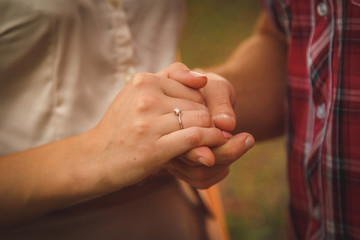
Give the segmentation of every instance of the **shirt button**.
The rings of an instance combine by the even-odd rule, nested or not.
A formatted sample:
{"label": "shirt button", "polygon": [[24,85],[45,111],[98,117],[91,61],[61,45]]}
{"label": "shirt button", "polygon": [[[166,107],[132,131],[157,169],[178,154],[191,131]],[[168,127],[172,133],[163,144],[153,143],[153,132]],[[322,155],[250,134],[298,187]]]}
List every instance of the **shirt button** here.
{"label": "shirt button", "polygon": [[321,105],[317,107],[316,112],[316,116],[320,119],[324,119],[326,115],[326,109],[325,109],[326,107],[324,103],[322,104]]}
{"label": "shirt button", "polygon": [[317,220],[321,219],[320,218],[320,208],[318,205],[314,207],[313,210],[313,217]]}
{"label": "shirt button", "polygon": [[326,2],[320,2],[317,6],[317,12],[320,16],[324,17],[323,16],[327,15],[328,11],[328,4],[327,6]]}
{"label": "shirt button", "polygon": [[307,65],[309,68],[312,64],[312,57],[309,55],[307,55]]}

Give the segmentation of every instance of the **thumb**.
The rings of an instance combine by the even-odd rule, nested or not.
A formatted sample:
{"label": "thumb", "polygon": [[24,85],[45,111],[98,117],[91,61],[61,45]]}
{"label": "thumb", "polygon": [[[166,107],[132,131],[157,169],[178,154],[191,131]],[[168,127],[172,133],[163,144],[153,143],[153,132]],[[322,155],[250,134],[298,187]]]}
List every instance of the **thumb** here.
{"label": "thumb", "polygon": [[235,91],[231,84],[224,78],[216,74],[212,73],[207,74],[208,79],[208,83],[201,91],[206,102],[208,108],[212,116],[215,126],[220,129],[224,131],[230,132],[234,130],[236,125],[236,116],[234,111],[235,99]]}
{"label": "thumb", "polygon": [[185,65],[181,63],[177,62],[176,62],[165,68],[159,72],[158,71],[157,75],[175,80],[183,84],[188,87],[199,89],[205,86],[207,82],[207,76],[204,75],[197,72],[192,71]]}

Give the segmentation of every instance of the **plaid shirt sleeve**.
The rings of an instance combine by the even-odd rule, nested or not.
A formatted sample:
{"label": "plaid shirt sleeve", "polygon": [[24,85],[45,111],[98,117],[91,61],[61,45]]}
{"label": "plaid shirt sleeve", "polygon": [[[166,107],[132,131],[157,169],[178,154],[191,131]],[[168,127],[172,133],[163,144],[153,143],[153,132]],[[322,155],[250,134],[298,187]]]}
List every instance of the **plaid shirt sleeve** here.
{"label": "plaid shirt sleeve", "polygon": [[270,18],[273,22],[274,25],[282,32],[288,35],[289,33],[289,20],[290,14],[286,4],[282,1],[264,0],[262,0],[261,3],[262,7],[270,17]]}
{"label": "plaid shirt sleeve", "polygon": [[326,0],[312,1],[290,0],[263,0],[262,5],[279,29],[288,35],[289,40],[288,61],[288,173],[290,197],[289,202],[289,212],[288,231],[290,239],[360,239],[360,142],[359,138],[360,134],[360,0]]}

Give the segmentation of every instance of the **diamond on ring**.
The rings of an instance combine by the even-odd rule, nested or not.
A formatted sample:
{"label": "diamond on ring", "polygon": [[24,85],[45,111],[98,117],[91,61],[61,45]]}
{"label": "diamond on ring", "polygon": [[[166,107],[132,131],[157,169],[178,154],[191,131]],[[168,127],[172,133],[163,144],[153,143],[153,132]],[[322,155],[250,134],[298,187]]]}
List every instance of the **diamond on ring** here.
{"label": "diamond on ring", "polygon": [[184,128],[182,123],[181,114],[181,110],[178,108],[174,108],[174,114],[178,116],[178,120],[180,129],[183,129]]}
{"label": "diamond on ring", "polygon": [[175,114],[177,115],[181,114],[181,110],[179,108],[175,108],[174,111]]}

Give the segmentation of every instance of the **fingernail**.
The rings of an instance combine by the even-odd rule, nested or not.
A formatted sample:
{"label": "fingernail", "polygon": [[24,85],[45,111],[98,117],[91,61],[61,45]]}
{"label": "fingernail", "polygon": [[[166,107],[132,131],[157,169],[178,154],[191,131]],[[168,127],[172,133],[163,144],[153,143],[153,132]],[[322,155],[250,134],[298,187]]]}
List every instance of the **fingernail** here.
{"label": "fingernail", "polygon": [[206,77],[206,76],[200,73],[193,71],[189,71],[189,74],[193,75],[195,77]]}
{"label": "fingernail", "polygon": [[225,113],[223,113],[213,116],[213,120],[219,119],[222,118],[227,118],[233,120],[235,123],[235,119],[231,116]]}
{"label": "fingernail", "polygon": [[248,136],[245,141],[245,146],[248,150],[249,149],[252,147],[253,147],[254,143],[254,138],[252,136]]}
{"label": "fingernail", "polygon": [[206,163],[205,159],[201,157],[200,157],[196,160],[199,162],[204,165],[209,167],[208,163]]}
{"label": "fingernail", "polygon": [[232,136],[232,134],[228,132],[224,131],[222,131],[223,136],[227,139],[230,139]]}

